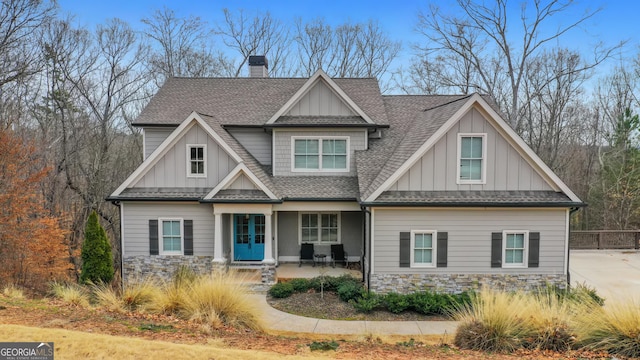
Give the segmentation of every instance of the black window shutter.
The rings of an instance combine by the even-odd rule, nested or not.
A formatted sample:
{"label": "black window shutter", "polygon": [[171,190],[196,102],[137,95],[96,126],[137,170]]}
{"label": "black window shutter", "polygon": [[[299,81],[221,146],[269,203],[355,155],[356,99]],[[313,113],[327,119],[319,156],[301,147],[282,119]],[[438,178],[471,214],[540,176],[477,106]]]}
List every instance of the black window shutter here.
{"label": "black window shutter", "polygon": [[539,256],[540,236],[540,232],[529,232],[529,250],[528,263],[528,267],[535,268],[539,267]]}
{"label": "black window shutter", "polygon": [[410,232],[400,232],[400,260],[399,267],[410,267],[410,250],[411,246],[410,242],[411,240],[411,236]]}
{"label": "black window shutter", "polygon": [[184,255],[193,255],[193,220],[184,220]]}
{"label": "black window shutter", "polygon": [[502,267],[502,232],[493,232],[491,240],[491,268],[497,268]]}
{"label": "black window shutter", "polygon": [[447,267],[447,262],[448,252],[447,248],[448,238],[448,232],[437,232],[437,267]]}
{"label": "black window shutter", "polygon": [[150,255],[159,255],[159,251],[158,230],[158,220],[149,220],[149,239]]}

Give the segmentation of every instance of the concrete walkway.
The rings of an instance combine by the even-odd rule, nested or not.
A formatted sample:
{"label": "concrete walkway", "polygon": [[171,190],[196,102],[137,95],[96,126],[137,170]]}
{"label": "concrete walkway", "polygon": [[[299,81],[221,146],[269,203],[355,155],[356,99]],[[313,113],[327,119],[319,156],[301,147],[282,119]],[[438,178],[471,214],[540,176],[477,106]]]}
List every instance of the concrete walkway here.
{"label": "concrete walkway", "polygon": [[264,318],[266,326],[271,330],[283,332],[335,335],[398,335],[402,336],[411,335],[433,335],[454,334],[458,323],[454,321],[349,321],[318,319],[299,316],[283,312],[273,308],[267,303],[265,294],[253,294],[252,297],[259,306],[264,309]]}

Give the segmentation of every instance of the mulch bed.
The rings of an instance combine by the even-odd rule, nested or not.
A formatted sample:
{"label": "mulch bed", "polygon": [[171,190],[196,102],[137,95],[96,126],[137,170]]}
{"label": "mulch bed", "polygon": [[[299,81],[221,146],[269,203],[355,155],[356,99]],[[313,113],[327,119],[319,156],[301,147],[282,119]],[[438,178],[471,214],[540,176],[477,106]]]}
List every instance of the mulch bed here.
{"label": "mulch bed", "polygon": [[287,298],[278,299],[268,296],[267,301],[273,307],[281,311],[302,316],[322,319],[343,320],[389,321],[426,321],[449,320],[443,317],[433,316],[428,316],[411,311],[406,311],[399,314],[395,314],[384,310],[375,310],[369,313],[358,312],[352,305],[339,299],[336,293],[332,292],[325,292],[323,296],[320,292],[311,291],[304,293],[295,293]]}

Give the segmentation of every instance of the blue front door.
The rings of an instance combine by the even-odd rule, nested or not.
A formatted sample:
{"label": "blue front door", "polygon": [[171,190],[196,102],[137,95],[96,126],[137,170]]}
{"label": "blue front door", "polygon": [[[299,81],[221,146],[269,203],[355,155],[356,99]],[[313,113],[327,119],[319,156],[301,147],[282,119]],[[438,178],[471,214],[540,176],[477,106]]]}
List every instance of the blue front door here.
{"label": "blue front door", "polygon": [[260,261],[264,259],[264,243],[265,219],[264,215],[256,214],[234,214],[234,260],[239,261]]}

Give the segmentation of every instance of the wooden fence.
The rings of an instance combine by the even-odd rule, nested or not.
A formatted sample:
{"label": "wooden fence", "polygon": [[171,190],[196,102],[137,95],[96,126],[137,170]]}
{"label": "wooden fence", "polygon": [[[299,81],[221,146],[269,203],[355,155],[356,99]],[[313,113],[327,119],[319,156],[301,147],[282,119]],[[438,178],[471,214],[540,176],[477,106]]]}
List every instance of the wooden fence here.
{"label": "wooden fence", "polygon": [[575,230],[570,232],[570,239],[569,244],[571,249],[640,249],[640,230]]}

